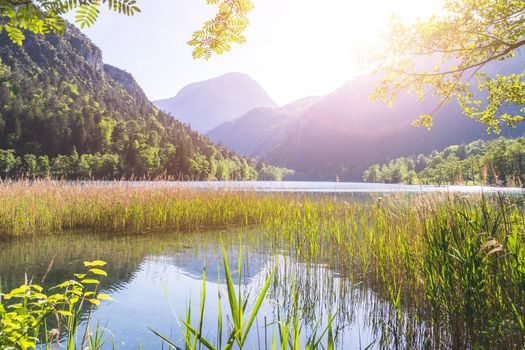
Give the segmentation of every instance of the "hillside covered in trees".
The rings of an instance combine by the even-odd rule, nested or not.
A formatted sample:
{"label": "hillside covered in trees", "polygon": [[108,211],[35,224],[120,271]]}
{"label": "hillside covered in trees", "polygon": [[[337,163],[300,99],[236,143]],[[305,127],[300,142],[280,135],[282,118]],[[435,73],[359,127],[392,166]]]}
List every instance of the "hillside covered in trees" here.
{"label": "hillside covered in trees", "polygon": [[237,156],[225,148],[215,145],[207,138],[193,131],[187,126],[155,108],[129,73],[103,63],[101,50],[73,26],[69,25],[64,35],[37,35],[27,32],[23,47],[9,41],[5,30],[0,36],[0,170],[0,177],[33,177],[128,179],[152,179],[161,177],[183,180],[270,180],[282,178],[286,170],[268,166],[260,162]]}
{"label": "hillside covered in trees", "polygon": [[426,155],[422,154],[412,157],[402,157],[383,164],[375,164],[369,167],[363,174],[363,180],[369,182],[401,183],[414,184],[484,184],[521,187],[525,185],[525,138],[507,139],[502,137],[491,141],[484,141],[480,140],[467,144],[449,146],[440,152],[436,151]]}

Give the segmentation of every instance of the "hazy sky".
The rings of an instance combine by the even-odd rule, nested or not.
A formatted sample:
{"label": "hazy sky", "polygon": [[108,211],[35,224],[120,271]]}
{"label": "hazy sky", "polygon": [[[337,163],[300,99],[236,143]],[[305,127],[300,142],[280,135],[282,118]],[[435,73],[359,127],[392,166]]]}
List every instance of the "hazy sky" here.
{"label": "hazy sky", "polygon": [[191,48],[186,45],[186,41],[191,38],[191,33],[214,14],[214,7],[206,5],[206,0],[137,0],[142,13],[128,17],[103,11],[95,26],[83,30],[103,51],[104,61],[132,73],[151,100],[174,96],[185,84],[210,78],[233,71],[247,73],[257,80],[277,103],[284,104],[302,97],[326,94],[334,90],[359,73],[360,69],[354,60],[357,49],[371,42],[385,27],[390,17],[395,14],[408,20],[427,15],[435,8],[438,0],[254,0],[256,8],[250,14],[251,23],[247,33],[248,42],[221,56],[215,56],[208,61],[196,61],[191,58]]}

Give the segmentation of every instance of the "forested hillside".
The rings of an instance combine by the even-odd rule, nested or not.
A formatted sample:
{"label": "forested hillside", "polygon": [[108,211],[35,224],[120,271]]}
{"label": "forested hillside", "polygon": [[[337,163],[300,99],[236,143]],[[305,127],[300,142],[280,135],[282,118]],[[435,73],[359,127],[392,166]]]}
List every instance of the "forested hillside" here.
{"label": "forested hillside", "polygon": [[429,154],[422,154],[412,157],[402,157],[383,164],[375,164],[363,173],[363,180],[369,182],[420,184],[481,184],[515,186],[521,187],[525,185],[525,138],[521,138],[511,139],[500,138],[486,142],[479,140],[468,144],[452,145],[439,152],[435,150]]}
{"label": "forested hillside", "polygon": [[243,179],[257,179],[260,173],[266,179],[280,178],[283,170],[237,156],[223,147],[219,147],[187,126],[155,108],[129,73],[103,63],[101,50],[71,24],[62,38],[56,35],[34,35],[28,32],[22,47],[11,42],[4,31],[0,37],[0,150],[0,177],[46,177],[51,176],[63,178],[171,178],[184,180]]}

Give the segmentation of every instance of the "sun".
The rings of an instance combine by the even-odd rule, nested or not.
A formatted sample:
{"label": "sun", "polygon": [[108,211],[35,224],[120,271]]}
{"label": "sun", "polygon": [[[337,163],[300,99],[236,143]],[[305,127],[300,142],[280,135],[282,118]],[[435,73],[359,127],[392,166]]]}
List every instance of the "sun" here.
{"label": "sun", "polygon": [[339,42],[351,42],[355,43],[366,42],[376,40],[377,35],[385,30],[393,16],[399,17],[403,22],[412,22],[420,18],[424,18],[430,16],[436,10],[436,5],[440,3],[436,0],[370,0],[366,1],[344,0],[325,0],[326,11],[323,11],[324,19],[328,31],[334,34],[333,38]]}
{"label": "sun", "polygon": [[440,8],[441,0],[325,0],[321,2],[317,0],[260,0],[255,2],[256,6],[254,13],[253,30],[248,31],[249,45],[260,45],[259,51],[267,64],[258,66],[258,71],[267,70],[259,77],[279,95],[285,96],[290,91],[294,91],[297,97],[307,95],[309,90],[317,94],[325,94],[362,72],[363,68],[361,63],[357,62],[359,54],[368,47],[373,47],[379,42],[382,33],[386,31],[393,15],[407,22],[413,22],[419,18],[427,18]]}

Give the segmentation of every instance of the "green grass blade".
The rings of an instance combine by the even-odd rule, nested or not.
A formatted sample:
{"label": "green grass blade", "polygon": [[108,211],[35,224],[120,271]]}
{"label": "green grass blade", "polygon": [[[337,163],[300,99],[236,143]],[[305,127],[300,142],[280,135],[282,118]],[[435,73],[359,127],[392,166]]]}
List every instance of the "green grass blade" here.
{"label": "green grass blade", "polygon": [[211,342],[210,342],[203,337],[201,333],[192,327],[191,324],[190,324],[184,320],[181,322],[183,322],[188,330],[198,339],[200,343],[210,350],[216,350],[216,347],[211,344]]}
{"label": "green grass blade", "polygon": [[[242,249],[242,244],[239,249],[238,263],[237,266],[238,289],[238,297],[237,299],[239,303],[238,316],[239,325],[238,326],[239,335],[242,337],[243,335],[243,323],[244,311],[246,307],[247,300],[246,299],[243,306],[243,304],[242,299],[243,301],[242,294],[241,282],[242,266],[242,256],[243,258]],[[241,337],[241,342],[244,342],[243,341]]]}
{"label": "green grass blade", "polygon": [[245,339],[248,334],[255,319],[266,296],[268,290],[277,269],[278,265],[276,264],[272,270],[263,287],[258,297],[250,316],[245,328],[244,333],[243,339]]}
{"label": "green grass blade", "polygon": [[222,305],[220,287],[220,269],[218,269],[218,276],[217,280],[218,292],[218,310],[217,331],[217,347],[220,348],[222,347],[222,336],[223,328],[222,321],[223,323],[222,310]]}
{"label": "green grass blade", "polygon": [[173,343],[165,337],[156,331],[149,327],[148,328],[148,329],[169,346],[177,350],[184,350]]}
{"label": "green grass blade", "polygon": [[[204,312],[206,297],[206,266],[204,266],[203,271],[202,285],[201,292],[201,301],[199,317],[199,334],[202,334],[203,325],[204,321]],[[194,341],[193,349],[196,349],[196,346],[197,338],[195,338]]]}
{"label": "green grass blade", "polygon": [[230,307],[234,324],[234,328],[237,329],[240,327],[240,322],[238,318],[239,314],[239,306],[235,292],[233,281],[228,263],[227,258],[226,252],[223,245],[222,249],[223,251],[223,259],[227,285],[227,290]]}

